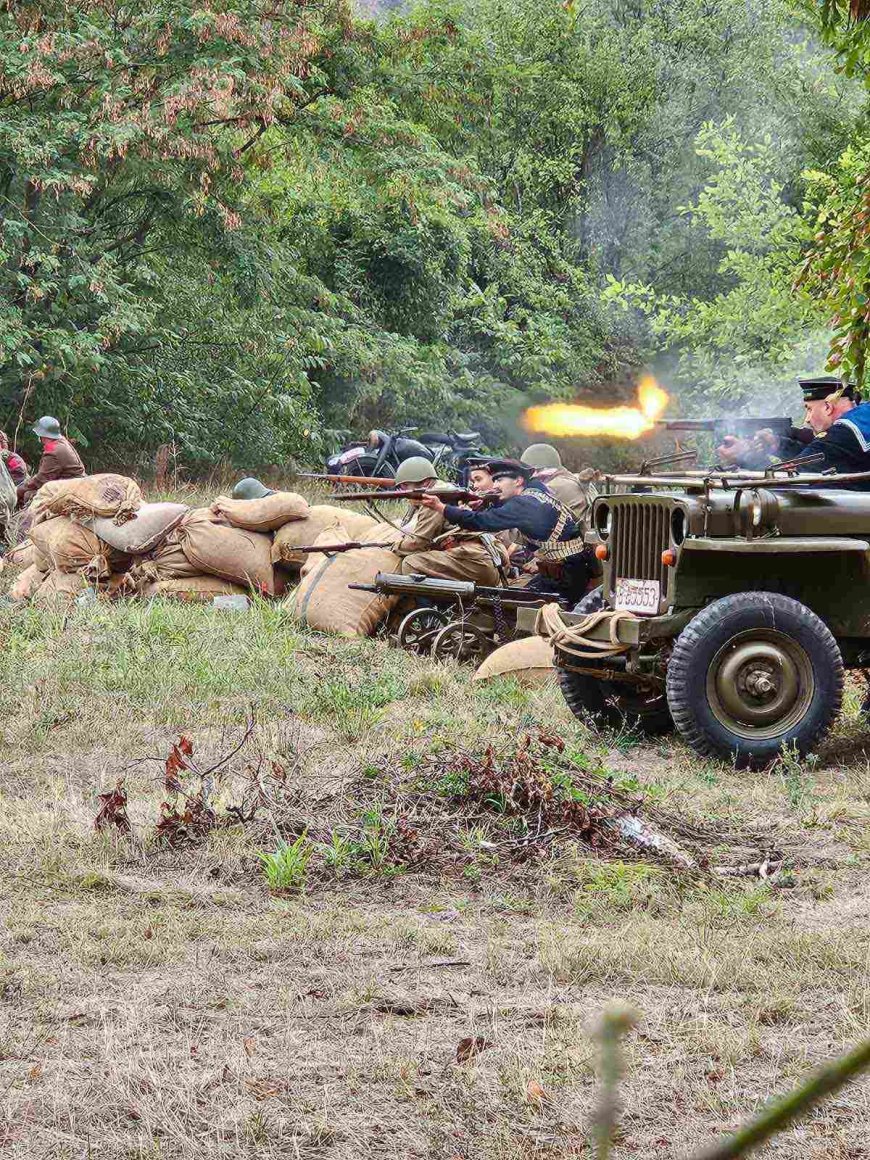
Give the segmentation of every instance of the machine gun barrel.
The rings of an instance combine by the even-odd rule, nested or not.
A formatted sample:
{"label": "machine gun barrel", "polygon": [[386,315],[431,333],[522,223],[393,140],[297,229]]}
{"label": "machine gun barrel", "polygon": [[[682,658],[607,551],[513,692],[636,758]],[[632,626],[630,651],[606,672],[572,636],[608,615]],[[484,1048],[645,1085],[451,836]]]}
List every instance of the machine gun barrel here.
{"label": "machine gun barrel", "polygon": [[317,480],[337,484],[357,484],[361,486],[380,487],[395,487],[395,479],[391,477],[373,477],[358,475],[345,475],[302,472],[304,473],[296,473],[296,478]]}
{"label": "machine gun barrel", "polygon": [[[375,495],[378,501],[392,499],[407,501],[412,500],[420,500],[425,496],[434,495],[445,503],[464,503],[483,500],[482,496],[465,489],[451,488],[425,489],[419,488],[415,489],[382,491]],[[333,497],[335,502],[371,501],[372,497],[370,493],[363,492],[359,493],[354,492]]]}

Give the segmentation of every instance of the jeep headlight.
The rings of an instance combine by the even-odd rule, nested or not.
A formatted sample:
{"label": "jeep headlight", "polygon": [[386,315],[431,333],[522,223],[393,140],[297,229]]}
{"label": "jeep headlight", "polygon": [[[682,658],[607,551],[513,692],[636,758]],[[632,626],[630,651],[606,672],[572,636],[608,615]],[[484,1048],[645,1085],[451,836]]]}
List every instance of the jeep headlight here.
{"label": "jeep headlight", "polygon": [[609,536],[612,529],[613,515],[612,510],[608,504],[604,503],[599,503],[595,509],[594,522],[596,532],[602,540],[606,540]]}
{"label": "jeep headlight", "polygon": [[774,493],[763,489],[742,492],[739,510],[743,534],[749,537],[760,532],[771,529],[775,525],[779,509],[778,499]]}

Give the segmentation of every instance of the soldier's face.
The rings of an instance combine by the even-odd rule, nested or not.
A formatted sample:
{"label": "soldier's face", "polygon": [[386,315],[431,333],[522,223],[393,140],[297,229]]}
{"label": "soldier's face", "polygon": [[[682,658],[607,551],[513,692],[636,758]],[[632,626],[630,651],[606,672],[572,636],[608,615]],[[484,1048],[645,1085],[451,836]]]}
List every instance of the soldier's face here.
{"label": "soldier's face", "polygon": [[827,400],[817,400],[805,403],[805,423],[817,433],[825,432],[829,429],[835,420],[835,409],[832,403]]}
{"label": "soldier's face", "polygon": [[475,469],[470,472],[469,479],[472,490],[481,494],[493,490],[493,481],[491,475],[487,471],[480,469]]}
{"label": "soldier's face", "polygon": [[504,500],[509,499],[520,494],[523,488],[523,480],[514,478],[507,476],[503,476],[493,481],[493,487]]}

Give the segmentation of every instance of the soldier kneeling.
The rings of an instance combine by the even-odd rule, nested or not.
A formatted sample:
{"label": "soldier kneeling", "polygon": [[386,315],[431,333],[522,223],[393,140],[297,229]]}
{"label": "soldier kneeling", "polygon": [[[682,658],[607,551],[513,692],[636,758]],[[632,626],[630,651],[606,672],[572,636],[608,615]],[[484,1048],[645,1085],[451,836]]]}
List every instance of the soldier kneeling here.
{"label": "soldier kneeling", "polygon": [[[401,571],[404,575],[418,574],[433,578],[462,580],[485,586],[497,586],[501,581],[500,570],[507,562],[506,551],[490,535],[462,531],[445,519],[443,513],[422,506],[419,500],[411,500],[416,510],[414,518],[402,529],[407,533],[394,550],[403,557]],[[422,456],[410,458],[401,463],[396,473],[396,482],[398,486],[435,492],[452,486],[437,479],[434,465]]]}

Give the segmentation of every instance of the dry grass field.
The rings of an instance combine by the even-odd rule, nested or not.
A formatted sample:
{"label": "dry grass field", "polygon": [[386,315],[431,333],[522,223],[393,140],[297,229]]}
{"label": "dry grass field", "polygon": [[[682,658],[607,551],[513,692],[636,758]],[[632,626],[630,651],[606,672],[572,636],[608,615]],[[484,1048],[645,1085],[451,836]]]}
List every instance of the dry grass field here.
{"label": "dry grass field", "polygon": [[[870,1022],[869,763],[854,688],[842,726],[814,760],[751,774],[699,759],[673,738],[653,743],[590,733],[571,718],[554,687],[472,686],[469,670],[417,660],[378,641],[346,642],[304,633],[278,604],[235,613],[190,606],[95,603],[56,616],[29,609],[0,609],[0,876],[0,1156],[62,1160],[191,1160],[195,1157],[359,1157],[518,1160],[588,1156],[596,1092],[594,1026],[612,999],[633,1005],[641,1017],[627,1039],[622,1124],[613,1157],[676,1157],[711,1140],[833,1054],[867,1034]],[[773,885],[749,878],[717,883],[566,840],[523,844],[514,820],[457,808],[450,779],[459,754],[514,747],[540,727],[565,739],[563,762],[594,778],[606,773],[668,814],[728,835],[740,832],[758,852],[781,848],[787,865]],[[870,1156],[870,1084],[858,1082],[776,1140],[763,1154],[781,1160],[853,1160]],[[158,830],[167,755],[182,736],[194,750],[177,779],[193,794],[204,770],[218,823],[209,828],[171,818]],[[93,828],[100,799],[123,777],[132,832]],[[280,834],[287,840],[284,865],[267,864]],[[457,1059],[463,1039],[482,1049]],[[268,869],[288,888],[270,891]]]}

